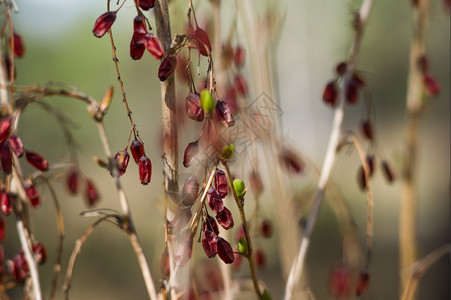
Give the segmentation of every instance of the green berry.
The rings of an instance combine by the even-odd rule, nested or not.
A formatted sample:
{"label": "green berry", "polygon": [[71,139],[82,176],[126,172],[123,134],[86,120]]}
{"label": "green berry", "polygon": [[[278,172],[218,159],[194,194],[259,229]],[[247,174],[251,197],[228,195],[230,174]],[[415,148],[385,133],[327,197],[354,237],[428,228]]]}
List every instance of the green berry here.
{"label": "green berry", "polygon": [[242,198],[244,196],[245,190],[245,186],[244,182],[240,179],[235,179],[233,182],[233,187],[237,196],[237,197]]}
{"label": "green berry", "polygon": [[216,102],[211,93],[206,89],[205,89],[201,92],[200,97],[200,102],[201,106],[205,113],[210,113],[214,111],[216,103],[214,102]]}

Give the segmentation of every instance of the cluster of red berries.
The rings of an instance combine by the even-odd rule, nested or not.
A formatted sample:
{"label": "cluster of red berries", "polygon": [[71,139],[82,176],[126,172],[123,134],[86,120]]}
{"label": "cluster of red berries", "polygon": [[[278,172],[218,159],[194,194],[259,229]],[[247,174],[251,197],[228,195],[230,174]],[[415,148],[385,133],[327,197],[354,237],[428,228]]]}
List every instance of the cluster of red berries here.
{"label": "cluster of red berries", "polygon": [[[351,268],[348,264],[344,263],[338,263],[332,270],[330,274],[329,281],[329,291],[334,298],[338,299],[342,299],[349,298],[353,291],[352,272]],[[370,276],[367,270],[363,270],[358,273],[357,281],[355,284],[354,293],[358,296],[362,295],[368,288],[370,280]]]}
{"label": "cluster of red berries", "polygon": [[[84,191],[85,197],[87,201],[88,206],[93,206],[97,203],[100,198],[100,195],[93,181],[90,179],[83,176],[84,180],[84,187],[85,187]],[[81,173],[77,168],[72,168],[68,173],[66,178],[66,182],[67,188],[70,193],[74,195],[78,193],[79,189],[79,184]]]}
{"label": "cluster of red berries", "polygon": [[[151,181],[152,169],[152,164],[150,159],[146,156],[143,143],[139,140],[135,138],[131,143],[130,147],[130,151],[136,164],[138,164],[139,172],[139,177],[141,184],[146,185]],[[129,154],[126,148],[120,151],[115,154],[114,159],[116,163],[119,176],[122,176],[126,171],[130,158]]]}

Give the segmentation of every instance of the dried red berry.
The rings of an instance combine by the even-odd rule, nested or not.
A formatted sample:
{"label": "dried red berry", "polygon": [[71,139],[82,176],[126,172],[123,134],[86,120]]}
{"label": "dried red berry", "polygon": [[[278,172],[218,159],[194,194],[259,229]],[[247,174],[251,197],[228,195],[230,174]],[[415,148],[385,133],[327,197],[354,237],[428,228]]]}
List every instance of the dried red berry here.
{"label": "dried red berry", "polygon": [[234,221],[231,213],[225,206],[221,211],[216,214],[216,218],[218,222],[223,228],[227,230],[233,227],[234,225]]}
{"label": "dried red berry", "polygon": [[182,204],[186,206],[191,207],[195,202],[198,196],[199,192],[199,184],[195,176],[191,175],[185,182],[182,191]]}
{"label": "dried red berry", "polygon": [[11,195],[5,191],[0,191],[0,208],[2,212],[4,215],[8,215],[12,212],[13,206],[13,200]]}
{"label": "dried red berry", "polygon": [[6,227],[7,225],[5,217],[2,215],[0,215],[0,241],[3,241],[6,237],[6,233],[7,229]]}
{"label": "dried red berry", "polygon": [[215,115],[218,120],[223,123],[226,127],[230,127],[234,126],[235,122],[234,118],[228,105],[226,101],[217,100],[215,108]]}
{"label": "dried red berry", "polygon": [[15,32],[14,33],[14,55],[17,57],[23,57],[25,53],[25,47],[23,39],[21,35]]}
{"label": "dried red berry", "polygon": [[19,136],[13,135],[11,135],[9,139],[9,144],[11,149],[17,157],[21,157],[24,153],[24,149],[23,144]]}
{"label": "dried red berry", "polygon": [[358,87],[356,83],[353,81],[351,80],[346,83],[345,97],[346,96],[347,103],[351,104],[355,104],[358,100]]}
{"label": "dried red berry", "polygon": [[144,36],[144,34],[140,34],[134,33],[131,40],[130,45],[130,56],[133,60],[137,60],[141,59],[145,51],[146,47],[146,40]]}
{"label": "dried red berry", "polygon": [[234,79],[234,86],[238,94],[244,96],[248,93],[248,88],[246,80],[241,74],[237,74]]}
{"label": "dried red berry", "polygon": [[325,103],[335,108],[338,103],[337,102],[337,87],[335,81],[330,81],[326,86],[323,92],[323,94],[322,98],[324,102]]}
{"label": "dried red berry", "polygon": [[[361,189],[363,190],[367,188],[367,184],[364,169],[362,165],[359,169],[358,174],[358,182]],[[371,177],[373,175],[374,171],[374,156],[370,155],[369,154],[366,158],[369,169],[369,177]]]}
{"label": "dried red berry", "polygon": [[6,174],[10,174],[12,171],[12,160],[11,151],[9,146],[7,142],[4,142],[0,144],[0,152],[1,160],[0,160],[3,171]]}
{"label": "dried red berry", "polygon": [[226,240],[220,237],[217,237],[217,244],[218,254],[220,258],[224,263],[229,264],[233,263],[234,259],[235,259],[232,247],[231,246]]}
{"label": "dried red berry", "polygon": [[139,176],[141,183],[141,184],[146,185],[151,181],[152,169],[152,165],[151,160],[145,155],[141,157],[139,161]]}
{"label": "dried red berry", "polygon": [[234,64],[238,67],[240,68],[240,67],[244,66],[245,62],[246,54],[244,48],[240,47],[242,46],[237,46],[234,52],[233,59]]}
{"label": "dried red berry", "polygon": [[364,270],[360,272],[357,280],[356,289],[356,295],[359,296],[364,293],[367,289],[369,284],[370,278],[369,273],[365,270]]}
{"label": "dried red berry", "polygon": [[199,53],[204,56],[208,56],[210,52],[211,54],[212,48],[209,39],[208,35],[204,30],[199,27],[198,26],[194,32],[194,37],[198,47]]}
{"label": "dried red berry", "polygon": [[383,161],[382,160],[381,164],[384,176],[389,183],[390,183],[394,182],[395,178],[394,171],[393,173],[392,169],[388,163],[389,162]]}
{"label": "dried red berry", "polygon": [[283,167],[284,167],[288,170],[297,174],[299,174],[304,170],[305,164],[298,154],[291,150],[286,148],[282,149],[279,155],[279,160]]}
{"label": "dried red berry", "polygon": [[219,234],[219,229],[216,221],[215,218],[209,215],[205,218],[203,225],[203,231],[208,230],[212,231],[213,232],[217,235]]}
{"label": "dried red berry", "polygon": [[146,48],[151,54],[155,59],[159,59],[164,56],[165,52],[161,43],[158,38],[154,35],[148,32],[145,36],[146,44]]}
{"label": "dried red berry", "polygon": [[39,207],[40,203],[40,199],[39,194],[36,188],[32,182],[26,182],[24,185],[24,189],[31,205],[35,208]]}
{"label": "dried red berry", "polygon": [[363,120],[360,125],[361,130],[362,134],[367,140],[372,141],[374,137],[373,131],[373,127],[371,121],[367,119],[368,120]]}
{"label": "dried red berry", "polygon": [[72,194],[76,194],[78,190],[78,181],[79,175],[77,170],[75,169],[74,169],[69,172],[69,173],[66,180],[67,187],[70,193]]}
{"label": "dried red berry", "polygon": [[136,16],[133,21],[134,34],[135,34],[143,36],[148,32],[147,30],[145,21],[142,15],[140,14]]}
{"label": "dried red berry", "polygon": [[[130,156],[128,152],[124,149],[116,153],[114,157],[115,160],[117,165],[118,171],[119,176],[121,176],[125,173],[129,162]],[[111,172],[110,173],[112,176]]]}
{"label": "dried red berry", "polygon": [[218,251],[217,244],[217,237],[215,233],[209,230],[207,230],[203,232],[202,237],[202,245],[207,257],[211,258],[215,256],[216,255]]}
{"label": "dried red berry", "polygon": [[345,298],[349,296],[351,291],[351,271],[348,265],[344,264],[340,264],[332,269],[329,280],[329,290],[333,297],[338,298]]}
{"label": "dried red berry", "polygon": [[144,10],[146,11],[149,10],[149,9],[154,7],[155,0],[139,0],[138,3],[139,7]]}
{"label": "dried red berry", "polygon": [[136,139],[134,140],[133,140],[130,146],[130,151],[136,163],[138,164],[141,157],[145,154],[144,149],[143,143],[140,141]]}
{"label": "dried red berry", "polygon": [[204,111],[201,106],[200,102],[200,98],[198,94],[192,93],[191,93],[186,97],[185,106],[186,112],[189,118],[196,121],[203,121],[204,117]]}
{"label": "dried red berry", "polygon": [[26,159],[28,163],[37,169],[44,172],[45,171],[47,171],[49,167],[49,165],[46,159],[40,155],[34,152],[30,151],[25,151],[26,155]]}
{"label": "dried red berry", "polygon": [[261,268],[265,267],[266,263],[266,256],[262,250],[260,249],[256,249],[254,252],[255,261],[257,266],[257,267]]}
{"label": "dried red berry", "polygon": [[261,222],[260,226],[260,230],[261,234],[264,238],[270,238],[272,235],[272,231],[273,231],[272,227],[272,223],[269,219],[265,219]]}
{"label": "dried red berry", "polygon": [[161,63],[158,72],[158,76],[160,80],[160,81],[164,81],[175,71],[177,63],[177,58],[173,55],[168,55]]}
{"label": "dried red berry", "polygon": [[434,97],[438,95],[439,94],[441,89],[439,84],[438,81],[429,74],[424,74],[423,79],[423,84],[426,94],[430,97]]}
{"label": "dried red berry", "polygon": [[217,214],[224,209],[224,203],[220,195],[216,189],[212,188],[210,188],[207,192],[207,200],[210,207],[215,214]]}
{"label": "dried red berry", "polygon": [[47,252],[45,247],[42,243],[38,243],[34,245],[33,244],[32,250],[33,252],[37,263],[42,265],[43,264],[46,262],[47,258]]}
{"label": "dried red berry", "polygon": [[87,179],[85,185],[86,183],[86,189],[85,193],[87,201],[88,201],[88,205],[91,206],[95,205],[96,203],[100,198],[100,196],[94,184],[91,180]]}
{"label": "dried red berry", "polygon": [[185,168],[189,167],[192,163],[196,155],[198,154],[199,150],[198,141],[193,142],[189,143],[184,152],[184,157],[183,164]]}
{"label": "dried red berry", "polygon": [[4,141],[9,135],[12,123],[12,118],[8,117],[0,121],[0,143]]}
{"label": "dried red berry", "polygon": [[215,174],[215,188],[218,192],[219,194],[222,198],[226,197],[228,193],[228,186],[227,177],[224,171],[218,169]]}
{"label": "dried red berry", "polygon": [[93,33],[96,37],[100,38],[101,37],[110,29],[114,22],[116,18],[116,12],[114,11],[110,11],[104,13],[96,19],[93,29]]}
{"label": "dried red berry", "polygon": [[337,75],[342,76],[344,75],[347,69],[347,62],[340,62],[336,67],[336,71]]}
{"label": "dried red berry", "polygon": [[29,267],[28,265],[24,254],[21,250],[14,258],[11,265],[10,270],[10,272],[13,278],[16,282],[23,282],[30,274]]}

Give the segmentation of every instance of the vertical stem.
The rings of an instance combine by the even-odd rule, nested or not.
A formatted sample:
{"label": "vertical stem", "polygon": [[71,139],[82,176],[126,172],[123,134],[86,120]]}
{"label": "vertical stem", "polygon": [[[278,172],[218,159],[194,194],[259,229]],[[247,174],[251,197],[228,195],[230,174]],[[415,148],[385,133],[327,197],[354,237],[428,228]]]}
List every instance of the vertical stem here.
{"label": "vertical stem", "polygon": [[[416,174],[417,162],[418,140],[418,132],[420,117],[422,106],[422,96],[423,92],[422,83],[422,75],[418,65],[418,59],[424,54],[425,48],[425,37],[427,22],[427,14],[428,0],[419,0],[414,8],[414,35],[411,44],[408,81],[407,96],[407,108],[405,136],[406,146],[405,160],[402,173],[401,203],[399,221],[399,235],[400,239],[399,243],[400,267],[401,271],[415,262],[417,256],[416,231]],[[401,277],[401,285],[400,292],[403,291],[406,283],[405,278]]]}

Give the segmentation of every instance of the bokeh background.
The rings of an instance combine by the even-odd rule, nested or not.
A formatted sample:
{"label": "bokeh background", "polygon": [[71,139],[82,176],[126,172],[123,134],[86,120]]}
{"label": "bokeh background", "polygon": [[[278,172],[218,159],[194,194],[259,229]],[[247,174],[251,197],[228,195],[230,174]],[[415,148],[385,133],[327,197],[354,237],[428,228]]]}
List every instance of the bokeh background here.
{"label": "bokeh background", "polygon": [[[321,95],[325,83],[332,78],[334,65],[346,57],[351,38],[351,13],[361,1],[301,0],[284,0],[276,4],[285,17],[273,76],[278,76],[284,140],[295,146],[315,164],[321,166],[327,144],[333,111],[322,104]],[[113,149],[117,151],[126,146],[129,130],[129,123],[120,96],[108,38],[96,39],[91,32],[95,19],[106,10],[106,1],[17,0],[20,10],[13,18],[16,31],[24,37],[27,55],[17,61],[17,85],[45,84],[51,81],[70,83],[99,100],[110,84],[117,88],[113,103],[105,121]],[[421,256],[450,241],[450,112],[450,23],[441,1],[430,1],[427,51],[431,62],[431,72],[439,79],[442,89],[440,96],[432,100],[421,122],[418,185],[418,239]],[[122,76],[133,115],[145,144],[146,152],[153,162],[153,178],[150,186],[139,185],[137,166],[131,162],[123,180],[139,235],[156,279],[160,278],[159,261],[163,246],[162,187],[160,137],[160,85],[157,75],[158,62],[148,55],[139,61],[132,61],[128,54],[135,10],[130,1],[120,12],[114,29]],[[377,120],[378,148],[399,172],[402,160],[409,47],[412,33],[412,13],[409,1],[380,0],[375,2],[363,43],[358,68],[366,77],[375,107]],[[84,246],[74,272],[71,295],[72,299],[146,299],[146,293],[136,260],[125,235],[111,226],[105,225],[99,227]],[[374,179],[375,214],[374,219],[374,257],[370,268],[373,278],[368,292],[362,299],[396,299],[398,294],[398,223],[400,184],[387,185],[378,169]],[[81,168],[94,180],[103,198],[98,206],[120,210],[110,175],[93,163],[92,156],[104,156],[95,126],[82,103],[57,97],[45,100],[68,114],[77,125],[73,131],[78,143]],[[337,222],[327,202],[321,210],[307,259],[310,286],[317,299],[328,299],[327,282],[330,269],[342,252]],[[23,115],[18,131],[26,147],[45,155],[51,164],[69,160],[68,149],[55,118],[37,106],[30,105]],[[359,163],[355,152],[340,155],[332,176],[349,204],[363,241],[366,216],[365,196],[357,187],[356,176]],[[43,205],[32,212],[36,237],[46,245],[49,253],[49,262],[40,268],[44,293],[49,291],[57,238],[56,219],[49,192],[42,188]],[[94,220],[81,217],[79,213],[87,209],[83,196],[69,196],[61,178],[55,180],[64,215],[66,231],[63,274],[75,241]],[[448,258],[443,258],[427,272],[420,284],[419,299],[450,299],[450,271]],[[275,299],[281,298],[283,287],[277,253],[277,237],[260,243],[268,253],[268,266],[259,272]],[[19,249],[13,218],[8,218],[8,238],[4,245],[7,257],[12,257]],[[361,103],[347,109],[344,129],[356,130],[363,108]],[[273,203],[269,193],[265,193],[264,208],[267,217],[272,218]],[[183,11],[171,16],[180,31],[187,14]],[[223,27],[229,26],[234,11],[225,8]],[[185,130],[180,141],[188,141],[196,134]],[[208,1],[193,1],[208,13]],[[12,299],[20,299],[21,289],[14,289],[11,294]],[[185,1],[171,1],[183,7]],[[244,33],[238,33],[245,46]]]}

